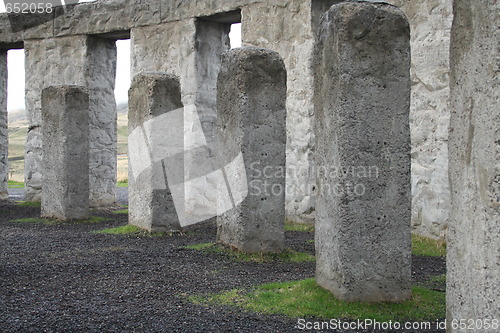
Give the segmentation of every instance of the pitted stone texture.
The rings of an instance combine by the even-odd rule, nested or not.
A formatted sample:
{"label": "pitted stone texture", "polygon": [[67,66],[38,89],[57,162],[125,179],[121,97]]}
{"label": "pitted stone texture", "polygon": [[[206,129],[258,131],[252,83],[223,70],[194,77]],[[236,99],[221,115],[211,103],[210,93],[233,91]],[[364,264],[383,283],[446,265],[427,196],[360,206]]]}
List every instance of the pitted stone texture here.
{"label": "pitted stone texture", "polygon": [[92,207],[104,207],[116,204],[116,195],[117,131],[117,119],[116,104],[114,92],[116,73],[116,63],[117,55],[115,41],[99,38],[88,38],[88,69],[87,86],[89,90],[90,104],[90,158],[89,162],[90,170],[90,203]]}
{"label": "pitted stone texture", "polygon": [[8,183],[7,185],[9,167],[8,162],[8,125],[7,102],[7,51],[0,51],[0,200],[8,199]]}
{"label": "pitted stone texture", "polygon": [[131,34],[131,41],[132,47],[131,58],[131,74],[133,78],[138,74],[148,72],[161,72],[172,73],[179,76],[182,89],[182,100],[185,105],[189,105],[194,104],[196,91],[195,56],[195,48],[196,28],[195,19],[187,20],[140,28],[132,29]]}
{"label": "pitted stone texture", "polygon": [[371,302],[382,301],[401,301],[411,295],[410,178],[410,138],[409,121],[410,87],[410,60],[409,25],[403,13],[391,5],[362,2],[349,2],[333,6],[323,17],[315,53],[315,132],[317,136],[316,156],[318,195],[316,203],[316,281],[342,300]]}
{"label": "pitted stone texture", "polygon": [[[93,3],[84,3],[74,6],[60,7],[55,11],[54,28],[54,35],[59,36],[85,34],[94,34],[126,31],[133,27],[156,24],[160,23],[160,2],[157,0],[106,0]],[[62,10],[66,13],[61,14]]]}
{"label": "pitted stone texture", "polygon": [[431,1],[427,0],[415,0],[409,1],[395,0],[390,2],[400,7],[407,16],[411,26],[412,65],[411,69],[412,91],[410,118],[412,141],[412,223],[413,231],[422,235],[435,238],[441,238],[445,236],[451,207],[448,171],[448,132],[450,119],[449,94],[449,55],[450,33],[452,18],[452,0]]}
{"label": "pitted stone texture", "polygon": [[284,60],[287,71],[287,171],[286,210],[288,219],[298,222],[314,222],[314,189],[313,156],[314,144],[313,121],[313,74],[311,63],[314,40],[311,11],[311,1],[294,0],[286,1],[273,0],[255,3],[242,7],[242,42],[244,46],[253,46],[271,49],[278,52]]}
{"label": "pitted stone texture", "polygon": [[43,89],[42,94],[43,146],[44,157],[43,162],[43,175],[41,217],[52,217],[65,220],[86,218],[89,214],[89,166],[87,162],[89,158],[89,95],[84,87],[74,86],[54,86]]}
{"label": "pitted stone texture", "polygon": [[[218,110],[217,129],[219,141],[219,155],[220,165],[225,165],[242,153],[245,166],[248,188],[248,195],[238,206],[217,217],[217,241],[245,252],[273,252],[282,251],[284,244],[285,194],[285,175],[284,171],[286,164],[285,152],[286,144],[286,70],[282,59],[276,52],[258,48],[238,48],[223,54],[222,65],[217,84],[217,98]],[[263,175],[264,168],[272,173],[268,178]],[[275,174],[281,170],[281,175]]]}
{"label": "pitted stone texture", "polygon": [[[498,16],[500,9],[500,2],[454,0],[454,18],[451,41],[451,89],[450,172],[452,209],[447,237],[447,324],[463,320],[467,323],[471,320],[481,319],[483,326],[486,320],[500,319],[499,293],[500,259],[499,253],[500,235],[500,187],[500,145],[498,88],[500,84],[498,56],[499,43]],[[497,332],[498,328],[482,329],[476,326],[476,331],[487,332]],[[448,332],[466,332],[449,325]]]}
{"label": "pitted stone texture", "polygon": [[86,36],[55,39],[33,40],[25,41],[25,57],[26,109],[28,121],[28,130],[25,151],[25,200],[30,201],[40,201],[42,187],[42,134],[41,95],[43,88],[55,85],[66,84],[86,86],[86,73],[85,69],[86,55]]}
{"label": "pitted stone texture", "polygon": [[[180,225],[167,177],[164,163],[153,163],[135,178],[131,161],[135,159],[130,155],[129,160],[129,223],[151,231],[169,231],[180,230]],[[181,90],[178,77],[172,75],[157,72],[155,73],[143,73],[134,77],[129,93],[129,134],[139,127],[149,145],[148,146],[150,157],[156,147],[165,145],[165,142],[156,142],[158,138],[165,137],[156,133],[159,129],[154,126],[143,126],[146,121],[183,107],[181,100]],[[129,141],[129,148],[139,143]],[[136,150],[132,150],[128,153],[132,154]],[[166,128],[162,130],[168,131],[170,129]],[[171,138],[175,141],[179,138]]]}
{"label": "pitted stone texture", "polygon": [[[216,119],[216,82],[220,67],[221,54],[229,49],[229,25],[209,21],[188,19],[183,21],[173,22],[152,27],[132,29],[132,74],[136,74],[151,71],[158,71],[172,73],[180,78],[182,90],[182,100],[186,107],[195,107],[200,120],[207,144],[194,158],[187,157],[184,161],[184,171],[188,174],[196,173],[199,168],[199,160],[204,156],[202,163],[215,165],[216,136],[214,126]],[[187,197],[196,197],[200,200],[211,201],[205,188],[193,186],[185,188]]]}
{"label": "pitted stone texture", "polygon": [[116,165],[116,109],[114,97],[114,84],[116,68],[116,47],[112,41],[95,37],[79,36],[40,40],[30,40],[25,43],[26,63],[26,106],[29,126],[25,151],[25,177],[26,201],[39,201],[41,193],[41,180],[42,176],[40,166],[42,161],[41,110],[41,92],[43,88],[53,85],[67,84],[83,86],[88,88],[90,99],[90,148],[90,162],[91,206],[106,206],[115,204]]}

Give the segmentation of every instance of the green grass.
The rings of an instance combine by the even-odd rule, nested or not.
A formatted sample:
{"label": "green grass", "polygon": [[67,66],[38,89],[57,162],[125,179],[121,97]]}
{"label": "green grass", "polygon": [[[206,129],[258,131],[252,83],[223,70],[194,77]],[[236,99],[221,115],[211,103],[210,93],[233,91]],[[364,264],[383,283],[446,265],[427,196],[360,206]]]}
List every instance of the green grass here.
{"label": "green grass", "polygon": [[121,210],[113,211],[113,214],[128,214],[128,209],[123,209]]}
{"label": "green grass", "polygon": [[8,222],[19,223],[42,223],[46,222],[46,220],[41,218],[24,218],[20,219],[11,220]]}
{"label": "green grass", "polygon": [[132,236],[142,236],[155,237],[170,236],[175,233],[155,232],[151,232],[147,230],[138,227],[134,225],[126,225],[123,226],[94,231],[91,233],[100,234],[109,234],[113,235]]}
{"label": "green grass", "polygon": [[237,306],[246,310],[263,314],[280,314],[295,318],[311,317],[325,319],[339,318],[355,320],[360,319],[372,319],[383,322],[399,320],[404,321],[431,320],[445,318],[445,293],[430,290],[418,287],[412,288],[413,295],[410,299],[399,303],[390,303],[386,302],[378,303],[347,302],[338,300],[329,292],[318,286],[313,278],[307,280],[266,284],[256,287],[249,292],[242,289],[236,289],[213,295],[203,296],[189,296],[190,301],[199,304],[216,304],[230,306]]}
{"label": "green grass", "polygon": [[32,207],[41,208],[41,202],[37,202],[23,201],[17,201],[17,206],[26,207]]}
{"label": "green grass", "polygon": [[99,223],[109,221],[109,219],[108,218],[93,216],[92,217],[85,219],[78,219],[68,220],[66,221],[53,218],[26,218],[11,220],[8,222],[21,223],[42,223],[50,225],[55,224],[69,224],[92,223]]}
{"label": "green grass", "polygon": [[184,248],[200,251],[222,254],[234,260],[244,262],[271,262],[275,261],[288,262],[311,262],[315,261],[315,256],[305,253],[299,252],[289,249],[279,253],[256,253],[250,254],[227,248],[220,244],[208,243],[200,244],[189,245]]}
{"label": "green grass", "polygon": [[287,221],[284,227],[285,231],[291,231],[310,232],[314,232],[315,228],[314,229],[314,225],[310,224],[295,223]]}
{"label": "green grass", "polygon": [[436,240],[424,237],[416,234],[412,234],[412,254],[420,256],[432,256],[436,257],[441,256],[446,256],[446,243],[441,240]]}
{"label": "green grass", "polygon": [[117,183],[117,187],[128,187],[128,181],[120,181],[118,182]]}
{"label": "green grass", "polygon": [[24,184],[25,183],[16,181],[10,180],[9,180],[8,183],[8,188],[24,188]]}
{"label": "green grass", "polygon": [[446,283],[446,274],[440,274],[442,275],[433,276],[429,279],[430,281],[431,282],[441,284]]}

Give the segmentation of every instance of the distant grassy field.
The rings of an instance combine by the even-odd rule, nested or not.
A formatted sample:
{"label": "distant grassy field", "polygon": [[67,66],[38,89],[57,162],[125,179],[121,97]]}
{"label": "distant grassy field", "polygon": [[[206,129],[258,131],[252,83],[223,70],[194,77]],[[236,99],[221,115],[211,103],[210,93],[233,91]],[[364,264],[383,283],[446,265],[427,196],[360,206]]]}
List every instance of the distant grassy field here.
{"label": "distant grassy field", "polygon": [[[26,120],[17,120],[9,123],[9,150],[8,154],[9,166],[9,180],[24,182],[24,150],[28,126]],[[117,148],[118,152],[117,165],[117,175],[118,181],[124,182],[128,180],[128,149],[127,138],[128,134],[127,121],[127,113],[118,113],[118,129]]]}

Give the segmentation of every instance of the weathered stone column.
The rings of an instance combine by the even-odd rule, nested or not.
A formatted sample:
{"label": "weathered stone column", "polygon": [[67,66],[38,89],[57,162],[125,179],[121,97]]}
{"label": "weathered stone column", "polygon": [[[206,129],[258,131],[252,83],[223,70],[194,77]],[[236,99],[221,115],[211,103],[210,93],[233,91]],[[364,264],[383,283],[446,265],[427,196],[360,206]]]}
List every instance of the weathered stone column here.
{"label": "weathered stone column", "polygon": [[7,184],[9,167],[8,164],[8,125],[7,102],[7,51],[1,49],[0,54],[0,200],[4,199],[8,199],[8,184]]}
{"label": "weathered stone column", "polygon": [[178,121],[169,123],[169,113],[183,108],[179,79],[172,75],[158,72],[140,74],[134,77],[129,93],[129,189],[129,223],[151,231],[165,231],[180,230],[180,225],[168,179],[173,171],[181,174],[171,178],[184,179],[183,159],[180,159],[179,164],[172,166],[166,158],[177,152],[182,156],[184,139],[182,112],[172,118]]}
{"label": "weathered stone column", "polygon": [[116,204],[116,198],[117,130],[117,119],[116,104],[114,92],[116,73],[116,61],[117,57],[115,41],[96,37],[88,37],[88,71],[87,86],[89,90],[90,104],[90,166],[90,207],[104,207]]}
{"label": "weathered stone column", "polygon": [[[449,332],[498,332],[500,315],[499,299],[500,289],[498,281],[500,274],[500,258],[499,254],[500,234],[500,186],[500,144],[498,88],[500,82],[498,72],[498,13],[500,9],[500,3],[493,1],[477,1],[455,0],[450,59],[451,67],[451,119],[449,148],[450,152],[450,171],[452,210],[447,237],[447,320]],[[470,330],[460,329],[461,323],[465,323]],[[489,319],[489,328],[486,324]]]}
{"label": "weathered stone column", "polygon": [[273,252],[282,251],[284,244],[285,198],[286,100],[286,72],[283,60],[276,52],[258,48],[242,48],[231,50],[223,55],[221,71],[218,77],[217,90],[218,117],[217,122],[217,133],[219,140],[218,150],[221,167],[228,164],[241,153],[246,170],[240,174],[225,174],[228,183],[234,183],[234,179],[246,178],[248,186],[248,195],[239,205],[217,217],[217,241],[245,252]]}
{"label": "weathered stone column", "polygon": [[318,43],[315,52],[315,134],[317,138],[316,171],[318,190],[315,240],[316,248],[316,281],[342,300],[374,302],[381,301],[399,301],[409,297],[411,292],[410,179],[410,143],[409,120],[410,86],[409,71],[410,65],[409,27],[405,16],[397,8],[386,4],[362,2],[349,2],[334,6],[323,16]]}
{"label": "weathered stone column", "polygon": [[41,92],[43,88],[53,85],[67,84],[84,86],[88,88],[90,113],[90,193],[91,206],[101,207],[115,204],[116,170],[116,108],[114,96],[114,86],[116,67],[116,49],[114,41],[96,37],[86,36],[73,36],[71,37],[52,38],[41,40],[30,40],[25,42],[26,58],[26,106],[29,126],[25,150],[25,180],[26,200],[33,201],[40,201],[42,175],[40,171],[40,166],[42,162],[41,107]]}
{"label": "weathered stone column", "polygon": [[42,90],[43,152],[42,202],[41,213],[42,217],[54,217],[60,219],[79,219],[88,217],[89,212],[89,96],[87,91],[84,87],[76,86],[53,86]]}

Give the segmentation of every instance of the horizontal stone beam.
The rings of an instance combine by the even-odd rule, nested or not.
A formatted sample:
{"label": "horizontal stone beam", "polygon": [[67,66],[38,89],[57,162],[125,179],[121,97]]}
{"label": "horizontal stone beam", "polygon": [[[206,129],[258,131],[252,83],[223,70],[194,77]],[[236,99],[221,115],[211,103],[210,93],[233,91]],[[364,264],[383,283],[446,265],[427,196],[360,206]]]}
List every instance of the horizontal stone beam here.
{"label": "horizontal stone beam", "polygon": [[216,14],[227,13],[235,18],[234,12],[243,6],[264,1],[262,0],[228,0],[224,1],[216,0],[201,1],[189,0],[122,0],[120,1],[99,1],[61,7],[55,7],[49,12],[38,14],[0,14],[0,48],[20,47],[18,43],[25,40],[74,35],[91,34],[102,34],[111,38],[122,38],[127,36],[127,32],[134,28],[198,17],[213,17],[216,22],[224,19]]}

